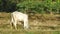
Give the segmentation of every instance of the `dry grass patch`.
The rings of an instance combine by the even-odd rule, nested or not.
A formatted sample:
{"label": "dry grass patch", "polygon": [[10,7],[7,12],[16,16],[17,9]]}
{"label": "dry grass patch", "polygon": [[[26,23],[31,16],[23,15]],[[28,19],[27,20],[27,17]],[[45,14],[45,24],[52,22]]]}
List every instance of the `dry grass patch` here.
{"label": "dry grass patch", "polygon": [[11,14],[10,13],[0,12],[0,34],[60,34],[60,15],[56,16],[56,15],[45,14],[41,14],[31,15],[29,17],[29,21],[30,29],[28,30],[24,30],[22,25],[18,24],[17,27],[18,25],[18,30],[15,30],[13,27],[11,30],[11,25],[9,24],[11,19]]}

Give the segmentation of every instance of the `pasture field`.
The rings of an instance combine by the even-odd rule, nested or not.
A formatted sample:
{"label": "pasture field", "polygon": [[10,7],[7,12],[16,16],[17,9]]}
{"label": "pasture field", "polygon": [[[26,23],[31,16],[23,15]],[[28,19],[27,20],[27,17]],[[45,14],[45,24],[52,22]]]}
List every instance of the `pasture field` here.
{"label": "pasture field", "polygon": [[40,15],[42,14],[38,14],[29,16],[29,22],[30,28],[26,30],[24,30],[22,24],[18,23],[17,27],[18,26],[17,28],[19,29],[15,30],[12,26],[12,29],[10,24],[11,18],[10,14],[11,15],[12,14],[4,12],[0,12],[0,34],[60,34],[60,15],[56,15],[44,14]]}

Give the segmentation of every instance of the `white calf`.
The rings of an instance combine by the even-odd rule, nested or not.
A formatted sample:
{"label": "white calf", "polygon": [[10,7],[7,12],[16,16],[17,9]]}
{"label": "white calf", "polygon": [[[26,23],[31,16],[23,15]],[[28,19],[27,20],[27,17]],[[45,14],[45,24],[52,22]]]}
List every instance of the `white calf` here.
{"label": "white calf", "polygon": [[14,27],[17,29],[16,25],[18,21],[23,21],[24,23],[24,29],[27,29],[29,27],[28,24],[28,15],[26,14],[24,14],[20,12],[15,11],[15,13],[14,11],[11,15],[12,19],[11,23],[13,23]]}

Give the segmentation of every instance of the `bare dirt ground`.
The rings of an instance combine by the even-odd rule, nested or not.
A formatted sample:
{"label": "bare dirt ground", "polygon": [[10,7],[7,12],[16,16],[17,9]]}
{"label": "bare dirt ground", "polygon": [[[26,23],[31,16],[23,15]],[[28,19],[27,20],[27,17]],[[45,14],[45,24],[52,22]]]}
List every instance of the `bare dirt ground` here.
{"label": "bare dirt ground", "polygon": [[[1,34],[8,34],[9,33],[9,34],[48,34],[48,33],[51,34],[51,33],[50,33],[52,30],[54,33],[57,32],[57,31],[60,32],[60,15],[50,15],[50,14],[35,14],[35,15],[29,15],[29,25],[30,25],[30,29],[26,31],[23,29],[23,26],[21,24],[18,24],[18,30],[16,30],[13,28],[13,29],[11,29],[10,20],[11,20],[11,14],[10,13],[0,12],[0,32]],[[45,31],[47,31],[45,32]],[[48,32],[46,33],[46,32]],[[49,32],[50,31],[50,32]],[[44,32],[44,33],[43,32]],[[52,34],[53,34],[53,33]],[[57,33],[56,33],[57,34]]]}

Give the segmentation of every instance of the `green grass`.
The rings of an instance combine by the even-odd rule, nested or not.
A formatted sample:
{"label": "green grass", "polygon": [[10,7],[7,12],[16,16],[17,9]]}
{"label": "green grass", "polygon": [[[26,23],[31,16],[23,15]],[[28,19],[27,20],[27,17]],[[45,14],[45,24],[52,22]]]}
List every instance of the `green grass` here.
{"label": "green grass", "polygon": [[35,31],[31,31],[19,30],[10,30],[2,31],[1,29],[0,34],[60,34],[60,31],[37,31],[33,30]]}

